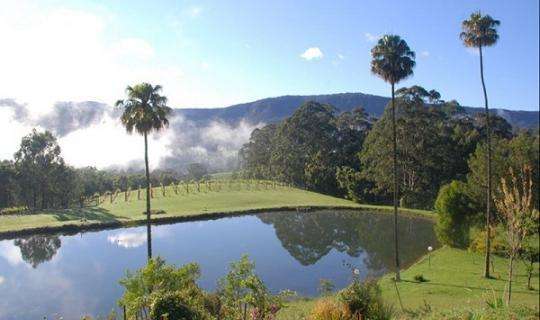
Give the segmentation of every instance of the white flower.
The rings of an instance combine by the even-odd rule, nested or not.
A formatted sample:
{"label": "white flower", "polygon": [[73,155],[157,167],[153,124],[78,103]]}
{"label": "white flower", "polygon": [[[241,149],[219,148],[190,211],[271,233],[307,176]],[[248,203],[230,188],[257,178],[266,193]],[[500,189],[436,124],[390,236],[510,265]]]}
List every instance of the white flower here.
{"label": "white flower", "polygon": [[427,250],[428,248],[428,252],[429,250],[430,252],[434,249],[433,248],[432,246],[428,246]]}

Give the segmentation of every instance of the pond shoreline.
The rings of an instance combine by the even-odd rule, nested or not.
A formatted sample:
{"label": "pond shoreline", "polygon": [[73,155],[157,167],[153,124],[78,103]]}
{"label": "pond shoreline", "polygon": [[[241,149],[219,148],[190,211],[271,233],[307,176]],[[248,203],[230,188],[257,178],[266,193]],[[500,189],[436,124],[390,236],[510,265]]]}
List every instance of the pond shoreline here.
{"label": "pond shoreline", "polygon": [[[202,212],[190,214],[165,216],[158,214],[154,214],[150,221],[154,225],[170,224],[184,222],[212,220],[230,217],[234,217],[266,212],[287,211],[296,211],[309,212],[321,210],[341,210],[364,211],[372,210],[379,213],[388,214],[392,214],[393,207],[370,205],[358,205],[354,206],[296,206],[286,206],[227,211],[209,212]],[[0,240],[8,240],[21,237],[38,234],[45,234],[64,233],[67,235],[76,234],[82,232],[124,228],[146,225],[146,219],[137,219],[135,220],[119,220],[103,222],[92,222],[86,223],[82,221],[55,226],[49,226],[22,228],[17,230],[0,231]],[[403,215],[423,218],[432,220],[436,219],[436,215],[428,213],[429,211],[401,208],[398,212]]]}

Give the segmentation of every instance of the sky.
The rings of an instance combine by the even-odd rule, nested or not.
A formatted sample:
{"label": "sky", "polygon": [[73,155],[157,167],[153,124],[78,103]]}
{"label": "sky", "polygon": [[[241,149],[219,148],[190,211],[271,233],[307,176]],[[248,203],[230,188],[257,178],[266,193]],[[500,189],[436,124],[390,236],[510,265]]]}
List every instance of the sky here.
{"label": "sky", "polygon": [[[282,0],[266,1],[240,0],[223,1],[56,0],[0,0],[0,38],[3,44],[0,50],[0,100],[9,98],[26,105],[33,117],[49,113],[57,101],[98,101],[109,105],[123,97],[125,86],[143,81],[162,85],[172,107],[221,107],[273,96],[357,92],[389,96],[389,86],[370,72],[370,50],[382,34],[399,34],[417,54],[414,76],[399,84],[405,86],[417,84],[441,92],[443,99],[457,99],[462,105],[482,106],[483,100],[479,75],[479,57],[475,50],[465,48],[459,38],[461,23],[472,11],[480,10],[501,21],[499,43],[485,50],[485,74],[491,107],[538,111],[539,91],[539,6],[537,0],[505,1],[501,0],[405,1],[347,1]],[[11,157],[22,136],[30,130],[28,124],[17,124],[7,110],[0,109],[0,133],[13,139],[0,147],[0,158]],[[85,128],[92,131],[94,144],[109,136],[126,135],[113,122],[102,128]],[[86,134],[75,132],[79,138],[69,135],[64,138],[78,145]],[[129,152],[138,141],[131,137],[122,153]],[[81,152],[76,148],[72,152],[80,157],[74,161],[83,165]]]}

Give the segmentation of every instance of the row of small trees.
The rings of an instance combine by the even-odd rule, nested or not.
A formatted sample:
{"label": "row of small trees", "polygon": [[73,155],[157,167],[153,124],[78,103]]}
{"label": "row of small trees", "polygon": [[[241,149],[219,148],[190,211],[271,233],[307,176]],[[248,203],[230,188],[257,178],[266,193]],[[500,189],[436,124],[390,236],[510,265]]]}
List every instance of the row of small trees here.
{"label": "row of small trees", "polygon": [[[247,191],[270,190],[275,190],[279,188],[288,188],[292,185],[281,182],[267,180],[245,179],[221,179],[219,180],[205,180],[195,181],[197,180],[173,182],[167,186],[162,184],[158,187],[153,187],[150,183],[150,200],[159,197],[163,197],[179,195],[186,195],[211,192],[232,191]],[[102,194],[97,193],[90,197],[86,197],[83,203],[90,205],[99,205],[106,202],[113,203],[120,197],[126,202],[133,200],[146,200],[145,190],[139,186],[137,189],[133,190],[130,188],[124,191],[117,189],[114,191],[108,191]]]}

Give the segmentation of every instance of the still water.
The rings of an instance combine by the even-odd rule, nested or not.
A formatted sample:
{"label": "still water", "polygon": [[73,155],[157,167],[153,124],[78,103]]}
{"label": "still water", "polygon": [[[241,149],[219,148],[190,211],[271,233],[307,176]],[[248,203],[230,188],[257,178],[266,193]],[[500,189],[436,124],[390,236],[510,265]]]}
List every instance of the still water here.
{"label": "still water", "polygon": [[[200,263],[202,274],[199,284],[208,291],[214,289],[218,279],[226,273],[229,264],[247,253],[255,263],[257,272],[272,291],[277,292],[283,289],[290,289],[301,295],[316,295],[320,279],[329,279],[339,288],[344,287],[351,279],[350,263],[359,269],[362,277],[377,277],[391,270],[393,259],[393,215],[348,211],[318,211],[314,212],[274,212],[213,220],[152,226],[152,255],[163,257],[167,262],[179,265],[190,262]],[[39,235],[0,241],[0,319],[55,319],[61,316],[65,319],[78,319],[82,315],[103,316],[116,307],[116,302],[123,292],[118,282],[127,269],[134,270],[144,265],[147,257],[146,230],[144,226],[140,227],[65,235]],[[412,217],[400,217],[399,224],[402,265],[409,265],[426,253],[426,247],[437,245],[431,220]]]}

